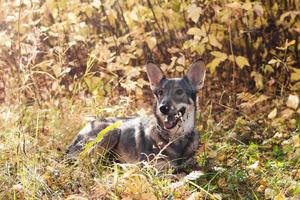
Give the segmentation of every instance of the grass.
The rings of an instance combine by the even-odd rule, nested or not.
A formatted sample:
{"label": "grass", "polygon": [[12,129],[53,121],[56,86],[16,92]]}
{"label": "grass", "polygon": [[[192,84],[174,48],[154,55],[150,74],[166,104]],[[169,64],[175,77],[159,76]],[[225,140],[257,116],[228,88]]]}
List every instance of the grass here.
{"label": "grass", "polygon": [[[232,133],[247,125],[247,120],[241,123],[226,131],[215,125],[215,128],[206,122],[214,124],[212,121],[201,119],[203,125],[198,127],[202,133],[202,145],[196,157],[203,170],[203,174],[191,180],[186,180],[183,174],[174,174],[170,171],[161,172],[149,164],[139,165],[120,164],[101,159],[84,157],[73,165],[63,159],[64,150],[84,123],[82,116],[86,114],[96,114],[104,116],[114,114],[129,115],[127,109],[121,106],[111,107],[108,113],[102,108],[108,105],[98,103],[92,100],[76,100],[61,99],[59,103],[49,102],[39,105],[2,106],[0,118],[1,123],[0,146],[0,199],[127,199],[218,199],[257,199],[272,198],[284,196],[291,197],[299,195],[300,180],[299,159],[293,157],[293,145],[285,151],[281,144],[272,143],[269,148],[255,142],[246,143],[242,141],[232,140]],[[284,141],[295,140],[299,137],[299,130],[295,129]],[[271,130],[270,124],[260,125],[260,128]]]}

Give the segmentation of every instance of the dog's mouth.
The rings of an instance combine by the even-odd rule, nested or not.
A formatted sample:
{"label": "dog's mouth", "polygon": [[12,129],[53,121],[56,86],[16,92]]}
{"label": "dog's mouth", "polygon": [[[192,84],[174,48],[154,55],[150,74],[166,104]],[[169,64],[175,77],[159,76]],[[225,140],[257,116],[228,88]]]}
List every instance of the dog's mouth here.
{"label": "dog's mouth", "polygon": [[182,118],[186,111],[186,108],[184,107],[182,107],[177,113],[168,115],[165,116],[163,124],[164,124],[164,128],[167,129],[171,129],[175,127],[179,121],[182,121]]}

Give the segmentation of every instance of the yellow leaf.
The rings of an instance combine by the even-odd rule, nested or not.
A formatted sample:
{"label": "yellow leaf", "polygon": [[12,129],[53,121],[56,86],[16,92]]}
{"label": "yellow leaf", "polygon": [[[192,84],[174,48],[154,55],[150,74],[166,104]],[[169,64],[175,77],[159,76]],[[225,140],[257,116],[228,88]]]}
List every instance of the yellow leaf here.
{"label": "yellow leaf", "polygon": [[260,17],[264,16],[263,15],[263,11],[264,12],[263,8],[260,4],[256,3],[253,7],[254,12]]}
{"label": "yellow leaf", "polygon": [[192,35],[201,37],[205,37],[206,36],[205,32],[202,32],[204,31],[200,29],[195,27],[191,27],[193,28],[190,28],[187,32],[188,35]]}
{"label": "yellow leaf", "polygon": [[284,110],[280,113],[282,114],[280,114],[282,119],[290,119],[294,113],[295,111],[291,109],[288,108]]}
{"label": "yellow leaf", "polygon": [[274,197],[274,200],[286,200],[286,197],[284,196],[285,195],[280,192],[279,194]]}
{"label": "yellow leaf", "polygon": [[286,105],[290,108],[297,109],[299,103],[299,99],[298,95],[289,95],[288,99],[286,103]]}
{"label": "yellow leaf", "polygon": [[84,79],[84,81],[87,86],[89,91],[91,92],[98,91],[96,90],[100,88],[99,87],[103,84],[103,80],[101,78],[92,76],[86,76]]}
{"label": "yellow leaf", "polygon": [[225,61],[227,58],[228,57],[227,54],[224,53],[219,51],[212,51],[211,54],[217,58],[219,58],[223,61]]}
{"label": "yellow leaf", "polygon": [[245,67],[243,66],[250,66],[249,62],[248,62],[247,58],[246,58],[242,56],[237,56],[236,58],[236,62],[238,66],[242,69]]}
{"label": "yellow leaf", "polygon": [[114,28],[116,25],[116,14],[114,10],[110,9],[107,11],[107,16],[110,23]]}
{"label": "yellow leaf", "polygon": [[202,13],[202,9],[201,8],[196,6],[195,4],[191,4],[187,10],[188,15],[188,19],[189,17],[193,22],[197,23],[201,13]]}
{"label": "yellow leaf", "polygon": [[203,44],[198,44],[200,45],[195,45],[193,49],[201,56],[205,51],[206,49],[205,50],[205,45]]}
{"label": "yellow leaf", "polygon": [[135,21],[138,21],[139,19],[138,12],[137,14],[137,9],[133,9],[131,13],[130,11],[130,18]]}
{"label": "yellow leaf", "polygon": [[212,60],[213,61],[207,64],[207,68],[209,68],[211,73],[213,73],[211,74],[215,73],[216,67],[219,66],[220,63],[224,61],[223,60],[219,58],[216,58]]}
{"label": "yellow leaf", "polygon": [[179,72],[183,72],[184,71],[184,67],[180,66],[176,66],[176,71]]}
{"label": "yellow leaf", "polygon": [[150,49],[152,49],[156,46],[157,42],[156,38],[154,37],[147,37],[146,41]]}
{"label": "yellow leaf", "polygon": [[274,64],[280,62],[276,59],[272,59],[267,63],[270,64]]}
{"label": "yellow leaf", "polygon": [[252,9],[252,3],[248,2],[246,3],[244,3],[241,7],[246,10],[248,11]]}
{"label": "yellow leaf", "polygon": [[209,42],[211,45],[220,49],[222,48],[222,44],[218,41],[214,35],[210,35],[209,38]]}
{"label": "yellow leaf", "polygon": [[287,40],[285,46],[288,47],[295,44],[295,40],[293,40],[289,42]]}
{"label": "yellow leaf", "polygon": [[178,58],[177,63],[183,66],[185,65],[185,57],[183,54],[182,56]]}
{"label": "yellow leaf", "polygon": [[240,9],[241,8],[241,4],[237,2],[232,2],[234,3],[229,3],[225,5],[226,7],[234,9]]}
{"label": "yellow leaf", "polygon": [[276,49],[284,51],[290,46],[294,45],[295,44],[295,40],[293,40],[289,42],[287,41],[289,40],[286,40],[285,45],[281,47],[276,47]]}
{"label": "yellow leaf", "polygon": [[66,197],[66,200],[88,200],[88,198],[84,196],[77,194],[72,194],[74,195],[70,195]]}
{"label": "yellow leaf", "polygon": [[292,73],[291,74],[291,81],[299,81],[300,79],[300,69],[294,68],[292,68],[294,72]]}
{"label": "yellow leaf", "polygon": [[251,71],[251,77],[254,77],[256,88],[261,90],[262,88],[263,90],[263,78],[262,74],[261,74],[257,72],[253,71],[252,73]]}
{"label": "yellow leaf", "polygon": [[274,108],[268,115],[269,120],[270,119],[274,119],[276,117],[277,113],[277,108]]}
{"label": "yellow leaf", "polygon": [[234,56],[233,55],[229,55],[228,58],[231,62],[234,62]]}
{"label": "yellow leaf", "polygon": [[265,72],[270,72],[270,73],[274,72],[274,70],[272,66],[267,64],[267,66],[266,64],[263,70]]}

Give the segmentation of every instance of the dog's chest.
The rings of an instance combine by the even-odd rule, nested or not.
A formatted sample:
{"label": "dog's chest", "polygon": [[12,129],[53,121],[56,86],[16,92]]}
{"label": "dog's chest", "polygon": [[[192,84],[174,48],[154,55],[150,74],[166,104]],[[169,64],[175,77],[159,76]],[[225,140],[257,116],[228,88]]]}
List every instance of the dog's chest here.
{"label": "dog's chest", "polygon": [[167,160],[172,160],[183,159],[186,153],[187,147],[192,141],[191,137],[187,135],[174,140],[175,141],[166,140],[161,134],[160,129],[158,131],[156,119],[153,116],[138,118],[128,121],[120,127],[121,133],[120,138],[118,143],[114,149],[114,152],[119,156],[122,161],[133,163],[139,160],[149,160],[153,159],[156,155],[160,155],[167,156]]}

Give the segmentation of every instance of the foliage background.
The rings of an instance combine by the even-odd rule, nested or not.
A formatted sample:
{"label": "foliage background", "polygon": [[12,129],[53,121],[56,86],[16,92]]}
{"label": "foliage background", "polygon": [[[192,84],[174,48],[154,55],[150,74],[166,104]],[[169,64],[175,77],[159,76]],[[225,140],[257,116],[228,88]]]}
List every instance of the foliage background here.
{"label": "foliage background", "polygon": [[[199,160],[208,171],[208,175],[194,183],[216,197],[231,198],[291,198],[299,195],[299,167],[300,145],[299,133],[300,47],[299,37],[300,29],[300,0],[272,1],[208,1],[204,0],[194,1],[130,0],[126,1],[112,0],[79,1],[51,0],[43,1],[25,0],[23,1],[1,1],[0,24],[0,82],[1,126],[0,141],[1,159],[0,198],[48,198],[52,197],[61,198],[76,194],[84,198],[93,194],[110,198],[123,198],[128,197],[141,199],[133,189],[128,192],[126,185],[132,180],[122,179],[123,190],[112,189],[102,178],[104,173],[119,176],[122,171],[108,169],[95,165],[70,167],[58,159],[68,143],[83,123],[80,116],[91,114],[102,116],[144,114],[150,111],[152,99],[143,66],[147,60],[153,60],[170,76],[181,76],[194,59],[201,57],[206,61],[208,70],[205,88],[199,93],[201,114],[197,117],[197,127],[202,133],[203,148],[199,153]],[[172,183],[173,179],[169,177],[168,184],[159,179],[155,182],[149,182],[150,175],[145,178],[150,185],[150,191],[144,192],[154,198],[186,198],[196,194],[202,196],[203,190],[186,183],[183,188],[171,189],[164,186]],[[224,171],[212,170],[216,166],[223,167]],[[178,190],[184,191],[180,197]],[[86,173],[92,174],[85,178]],[[161,192],[155,192],[158,187]]]}

